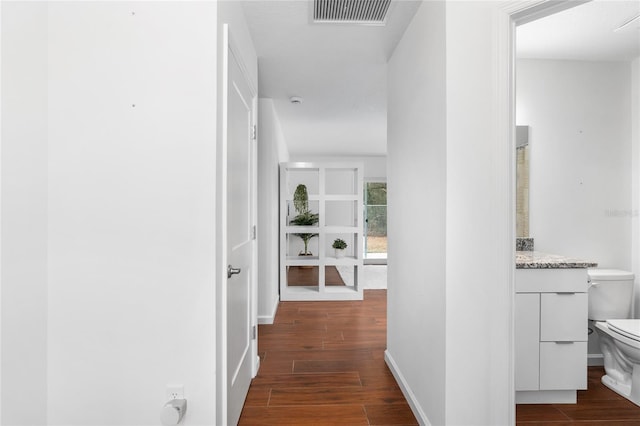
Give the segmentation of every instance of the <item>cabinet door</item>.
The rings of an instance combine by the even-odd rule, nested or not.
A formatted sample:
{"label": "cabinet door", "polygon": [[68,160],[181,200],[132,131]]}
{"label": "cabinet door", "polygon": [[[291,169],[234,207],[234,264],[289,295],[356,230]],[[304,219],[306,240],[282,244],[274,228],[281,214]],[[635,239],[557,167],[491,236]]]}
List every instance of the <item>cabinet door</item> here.
{"label": "cabinet door", "polygon": [[541,296],[541,332],[540,340],[552,342],[559,341],[587,341],[588,323],[588,298],[587,293],[543,293]]}
{"label": "cabinet door", "polygon": [[518,391],[535,390],[539,390],[539,342],[540,308],[540,294],[536,293],[527,293],[525,294],[516,294],[515,299],[515,389]]}
{"label": "cabinet door", "polygon": [[587,342],[540,342],[540,390],[562,390],[587,389]]}

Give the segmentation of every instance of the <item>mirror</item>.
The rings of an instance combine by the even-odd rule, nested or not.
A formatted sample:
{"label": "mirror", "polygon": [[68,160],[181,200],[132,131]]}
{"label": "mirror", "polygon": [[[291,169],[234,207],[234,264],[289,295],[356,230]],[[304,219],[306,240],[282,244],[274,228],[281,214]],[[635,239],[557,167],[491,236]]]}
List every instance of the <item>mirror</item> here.
{"label": "mirror", "polygon": [[516,126],[516,237],[529,237],[529,126]]}

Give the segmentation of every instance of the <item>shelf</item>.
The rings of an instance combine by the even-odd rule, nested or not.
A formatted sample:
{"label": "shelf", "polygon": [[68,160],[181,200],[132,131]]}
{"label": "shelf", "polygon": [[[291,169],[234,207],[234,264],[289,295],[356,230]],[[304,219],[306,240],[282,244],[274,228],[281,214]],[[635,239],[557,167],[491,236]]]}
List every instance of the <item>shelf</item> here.
{"label": "shelf", "polygon": [[319,294],[319,287],[315,286],[290,286],[288,291],[295,294],[295,293],[305,295],[315,295]]}
{"label": "shelf", "polygon": [[324,225],[328,227],[357,227],[362,220],[363,208],[358,205],[358,200],[326,200],[324,207]]}
{"label": "shelf", "polygon": [[325,226],[323,231],[327,234],[342,234],[361,233],[360,228],[356,226]]}
{"label": "shelf", "polygon": [[358,181],[361,180],[360,171],[359,167],[324,167],[325,187],[325,193],[330,194],[359,195],[359,188]]}
{"label": "shelf", "polygon": [[325,265],[351,265],[356,266],[361,264],[361,260],[353,256],[346,256],[341,258],[337,258],[332,256],[325,256]]}
{"label": "shelf", "polygon": [[[345,287],[337,288],[331,287],[331,290],[323,292],[318,292],[317,288],[295,287],[290,287],[283,296],[287,301],[337,301],[358,300],[362,300],[363,298],[362,292],[349,287]],[[329,287],[324,288],[329,290]]]}
{"label": "shelf", "polygon": [[[281,163],[280,171],[280,301],[343,300],[363,300],[362,284],[358,282],[362,275],[363,255],[362,251],[363,231],[363,189],[362,164],[357,162],[301,162],[296,163]],[[309,196],[309,210],[320,215],[317,226],[297,226],[290,223],[297,213],[293,204],[293,194],[296,187],[301,184],[306,185]],[[346,257],[336,258],[332,243],[339,238],[347,243]],[[313,256],[303,257],[297,255],[304,247],[305,240]],[[313,234],[312,239],[304,240],[295,234]]]}
{"label": "shelf", "polygon": [[287,266],[305,266],[307,265],[314,266],[318,265],[319,256],[287,256],[286,261]]}
{"label": "shelf", "polygon": [[353,288],[355,287],[345,286],[333,286],[329,287],[325,287],[325,292],[327,293],[340,294],[345,294],[354,293],[357,291]]}
{"label": "shelf", "polygon": [[[310,202],[315,201],[319,201],[322,199],[329,201],[357,201],[359,198],[359,196],[354,194],[326,194],[323,196],[316,194],[309,194],[308,199]],[[286,196],[287,200],[291,202],[294,198],[292,193]]]}
{"label": "shelf", "polygon": [[320,228],[319,226],[294,226],[289,225],[285,227],[285,233],[289,234],[302,233],[318,233]]}
{"label": "shelf", "polygon": [[299,163],[295,164],[288,163],[284,166],[285,172],[286,170],[285,179],[281,183],[282,187],[281,194],[293,194],[299,184],[303,184],[307,187],[307,191],[310,199],[316,198],[320,192],[320,169],[317,167],[307,167],[307,165]]}
{"label": "shelf", "polygon": [[[318,201],[320,200],[320,196],[317,194],[308,194],[308,201]],[[294,198],[293,193],[291,193],[286,197],[288,201],[292,202]]]}
{"label": "shelf", "polygon": [[[359,196],[350,194],[346,195],[334,194],[326,194],[324,197],[325,200],[330,201],[357,201],[359,198]],[[311,200],[311,197],[309,197],[309,200]]]}

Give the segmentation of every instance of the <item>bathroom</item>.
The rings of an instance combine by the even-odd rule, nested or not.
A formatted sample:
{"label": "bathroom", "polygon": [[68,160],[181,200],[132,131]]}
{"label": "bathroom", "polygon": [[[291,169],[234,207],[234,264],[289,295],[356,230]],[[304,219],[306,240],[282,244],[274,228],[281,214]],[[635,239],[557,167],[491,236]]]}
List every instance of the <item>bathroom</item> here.
{"label": "bathroom", "polygon": [[[565,34],[579,40],[583,48],[562,49],[568,47],[571,40],[547,40],[549,48],[544,52],[535,49],[531,40],[534,34],[550,33],[544,25],[571,26],[572,19],[591,19],[595,16],[614,15],[603,9],[608,6],[602,2],[594,1],[518,28],[518,58],[516,66],[516,123],[528,126],[528,203],[526,212],[519,215],[519,237],[533,237],[535,251],[568,256],[597,263],[599,268],[617,269],[634,272],[637,276],[640,270],[640,230],[638,223],[640,188],[640,153],[639,138],[640,60],[638,56],[637,24],[634,29],[636,38],[635,49],[601,49],[598,39],[622,36],[608,29],[605,35],[594,30],[592,34],[577,34],[577,30]],[[590,332],[588,339],[588,365],[603,365],[603,358],[596,332]],[[639,288],[637,278],[634,290],[633,318],[640,318]],[[629,6],[636,9],[639,5],[628,3],[621,8]],[[627,9],[622,15],[634,12]],[[590,321],[590,330],[596,329]]]}

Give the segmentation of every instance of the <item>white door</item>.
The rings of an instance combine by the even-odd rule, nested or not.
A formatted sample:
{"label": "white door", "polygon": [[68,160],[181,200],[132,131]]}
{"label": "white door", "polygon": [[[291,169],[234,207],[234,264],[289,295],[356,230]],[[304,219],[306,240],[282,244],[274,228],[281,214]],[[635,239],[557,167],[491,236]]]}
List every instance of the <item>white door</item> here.
{"label": "white door", "polygon": [[228,71],[226,111],[227,115],[227,186],[226,190],[227,208],[227,260],[228,264],[226,309],[227,353],[226,373],[227,383],[227,424],[235,425],[239,419],[252,376],[253,347],[252,342],[253,317],[252,312],[252,282],[254,259],[254,250],[253,213],[254,205],[252,187],[253,178],[254,94],[233,49],[228,49]]}

